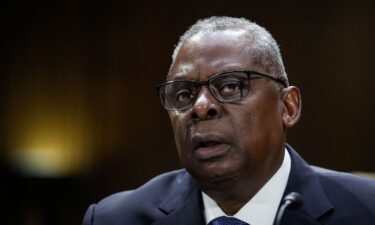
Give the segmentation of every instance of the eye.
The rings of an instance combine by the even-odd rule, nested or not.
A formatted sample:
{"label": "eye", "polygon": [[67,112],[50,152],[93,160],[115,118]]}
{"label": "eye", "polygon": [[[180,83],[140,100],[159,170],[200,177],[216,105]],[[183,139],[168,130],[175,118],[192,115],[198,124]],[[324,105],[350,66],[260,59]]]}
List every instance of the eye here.
{"label": "eye", "polygon": [[193,92],[191,90],[187,89],[182,89],[178,91],[177,91],[175,95],[175,101],[180,102],[188,102],[192,99],[194,98]]}
{"label": "eye", "polygon": [[225,82],[220,85],[219,90],[222,95],[228,95],[237,93],[241,90],[242,86],[240,82],[232,81],[227,81],[229,82]]}

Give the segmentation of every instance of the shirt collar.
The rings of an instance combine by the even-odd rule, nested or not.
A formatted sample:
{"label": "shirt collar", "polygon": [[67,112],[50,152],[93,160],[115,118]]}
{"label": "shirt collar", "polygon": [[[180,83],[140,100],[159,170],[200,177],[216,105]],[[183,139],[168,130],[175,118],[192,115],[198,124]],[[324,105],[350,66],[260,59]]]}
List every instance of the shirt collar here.
{"label": "shirt collar", "polygon": [[[234,217],[252,225],[272,225],[278,209],[281,200],[286,187],[290,171],[291,165],[291,161],[290,156],[287,150],[285,149],[284,159],[282,165],[278,170],[264,186],[232,217]],[[204,206],[204,213],[207,224],[217,217],[223,216],[227,216],[217,204],[213,199],[203,192],[202,193],[203,200]]]}

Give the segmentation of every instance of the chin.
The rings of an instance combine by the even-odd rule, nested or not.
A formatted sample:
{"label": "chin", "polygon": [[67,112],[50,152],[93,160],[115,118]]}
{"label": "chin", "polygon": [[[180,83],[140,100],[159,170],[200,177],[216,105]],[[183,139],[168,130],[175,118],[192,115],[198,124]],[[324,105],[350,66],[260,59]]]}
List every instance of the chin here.
{"label": "chin", "polygon": [[234,181],[238,180],[240,176],[240,172],[237,170],[233,168],[223,168],[219,166],[210,166],[210,168],[204,168],[200,169],[197,173],[192,173],[193,177],[197,180],[198,183],[201,183],[212,184],[216,186],[219,185],[229,185],[233,183]]}

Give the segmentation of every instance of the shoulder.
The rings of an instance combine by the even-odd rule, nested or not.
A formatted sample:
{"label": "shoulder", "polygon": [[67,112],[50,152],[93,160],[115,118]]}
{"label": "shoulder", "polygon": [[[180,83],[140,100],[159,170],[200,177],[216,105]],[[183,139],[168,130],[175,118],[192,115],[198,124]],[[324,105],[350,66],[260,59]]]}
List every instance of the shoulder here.
{"label": "shoulder", "polygon": [[177,170],[162,174],[152,179],[137,189],[125,191],[113,194],[94,204],[87,210],[84,220],[84,225],[93,224],[93,220],[97,224],[120,224],[125,222],[125,224],[131,222],[134,224],[149,224],[156,219],[165,215],[158,207],[170,194],[189,174],[184,170]]}
{"label": "shoulder", "polygon": [[310,165],[303,160],[290,146],[287,146],[292,160],[291,170],[286,190],[286,193],[293,191],[299,192],[302,196],[304,201],[301,211],[310,218],[318,219],[325,222],[323,224],[373,224],[369,221],[375,221],[375,180],[348,173],[340,172]]}
{"label": "shoulder", "polygon": [[123,204],[124,200],[133,200],[146,199],[144,198],[163,199],[164,195],[169,193],[171,188],[181,182],[188,173],[184,170],[178,170],[164,173],[153,178],[143,185],[136,189],[132,190],[125,191],[113,194],[105,198],[98,203],[98,205],[113,205],[115,206],[119,204]]}
{"label": "shoulder", "polygon": [[375,180],[368,178],[349,173],[335,171],[319,167],[312,166],[313,170],[317,173],[320,180],[321,184],[327,195],[334,202],[340,202],[353,205],[357,203],[362,206],[366,206],[375,210]]}
{"label": "shoulder", "polygon": [[374,193],[375,189],[375,179],[371,179],[366,177],[361,176],[350,173],[344,172],[340,172],[323,168],[315,166],[312,166],[313,170],[319,175],[320,179],[323,183],[324,184],[329,184],[335,186],[335,185],[347,187],[345,188],[352,190],[364,191],[368,190]]}
{"label": "shoulder", "polygon": [[375,180],[373,179],[367,178],[350,173],[336,171],[308,164],[303,159],[291,146],[287,145],[292,161],[292,166],[291,175],[293,179],[289,180],[293,180],[291,185],[295,186],[301,184],[303,185],[299,188],[304,188],[311,187],[311,182],[309,186],[304,183],[313,181],[318,180],[318,183],[314,183],[314,185],[322,185],[323,189],[330,194],[340,193],[341,194],[346,192],[356,194],[367,193],[374,198],[374,205],[375,203]]}

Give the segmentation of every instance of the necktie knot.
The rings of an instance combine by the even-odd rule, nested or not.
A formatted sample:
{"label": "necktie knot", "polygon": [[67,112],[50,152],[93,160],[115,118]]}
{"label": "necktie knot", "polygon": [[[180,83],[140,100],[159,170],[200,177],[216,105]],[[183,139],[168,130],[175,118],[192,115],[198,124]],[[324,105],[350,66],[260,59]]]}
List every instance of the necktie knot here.
{"label": "necktie knot", "polygon": [[242,221],[233,217],[230,217],[222,216],[215,219],[210,222],[210,225],[249,225],[249,224]]}

